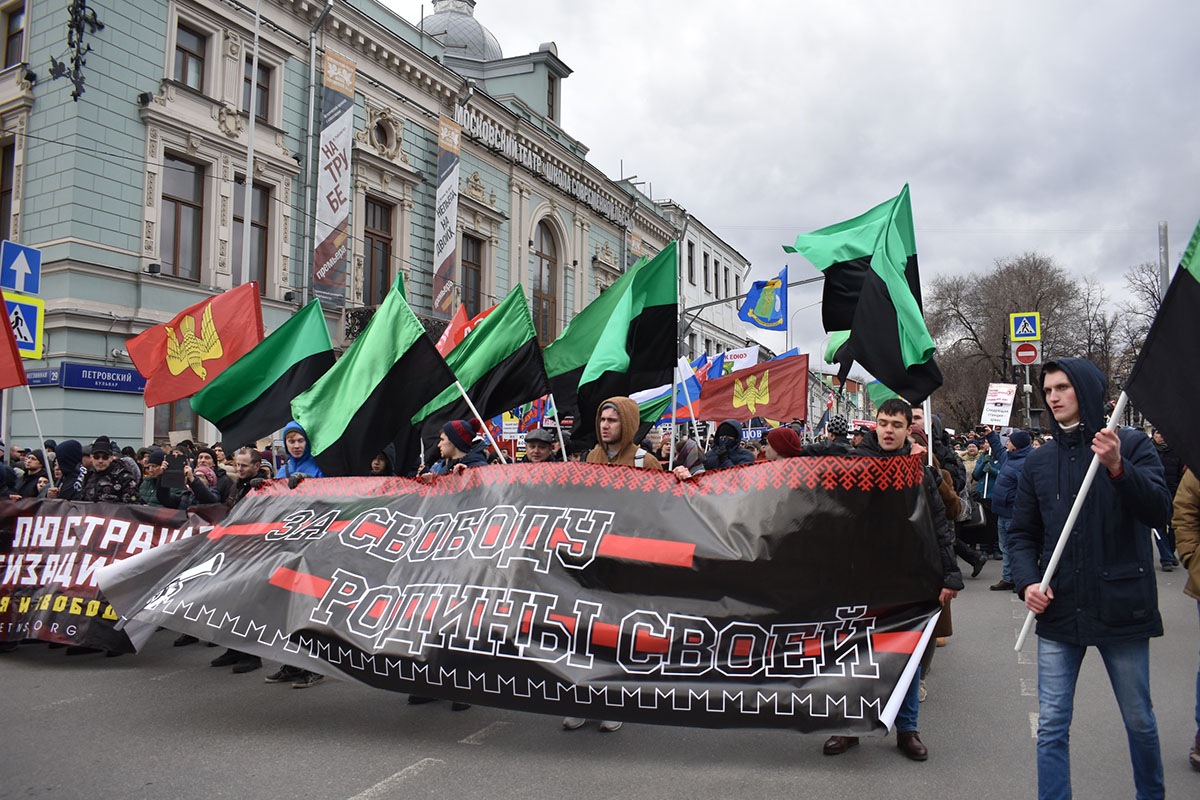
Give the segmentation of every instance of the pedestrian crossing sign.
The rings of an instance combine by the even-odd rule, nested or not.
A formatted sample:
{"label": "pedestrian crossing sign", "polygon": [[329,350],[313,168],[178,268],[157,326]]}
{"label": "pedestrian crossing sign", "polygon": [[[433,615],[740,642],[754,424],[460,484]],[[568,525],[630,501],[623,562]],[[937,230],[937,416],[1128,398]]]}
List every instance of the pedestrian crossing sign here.
{"label": "pedestrian crossing sign", "polygon": [[43,355],[44,300],[3,292],[9,320],[17,346],[22,358],[41,359]]}
{"label": "pedestrian crossing sign", "polygon": [[1010,341],[1014,342],[1037,341],[1041,340],[1040,313],[1036,312],[1021,312],[1009,315],[1010,323]]}

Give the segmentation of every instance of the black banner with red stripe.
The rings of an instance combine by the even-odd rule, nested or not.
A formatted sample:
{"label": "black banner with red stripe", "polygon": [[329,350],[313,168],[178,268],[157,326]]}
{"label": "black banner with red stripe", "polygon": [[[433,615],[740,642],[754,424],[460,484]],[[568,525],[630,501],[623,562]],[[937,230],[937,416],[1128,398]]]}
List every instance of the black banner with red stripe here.
{"label": "black banner with red stripe", "polygon": [[794,459],[718,472],[681,484],[671,474],[585,464],[510,465],[475,469],[428,484],[400,478],[309,479],[292,491],[279,481],[246,498],[210,533],[148,552],[102,571],[100,582],[119,613],[313,671],[343,675],[383,689],[568,716],[712,727],[787,727],[805,731],[880,732],[890,726],[931,627],[942,577],[935,536],[921,487],[922,465],[915,459]]}
{"label": "black banner with red stripe", "polygon": [[62,644],[79,645],[120,653],[135,651],[127,631],[114,629],[119,617],[99,590],[96,575],[104,566],[165,544],[212,530],[211,522],[222,519],[228,510],[223,506],[205,506],[188,513],[165,508],[39,499],[0,502],[0,641],[35,639]]}

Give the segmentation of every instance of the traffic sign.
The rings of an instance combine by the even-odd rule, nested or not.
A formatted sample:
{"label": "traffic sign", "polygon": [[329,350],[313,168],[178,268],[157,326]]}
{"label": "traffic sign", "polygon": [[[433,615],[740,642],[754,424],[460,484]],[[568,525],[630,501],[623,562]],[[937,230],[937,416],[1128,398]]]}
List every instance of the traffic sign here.
{"label": "traffic sign", "polygon": [[1023,365],[1028,366],[1042,363],[1042,356],[1040,342],[1013,342],[1011,346],[1012,358],[1013,365]]}
{"label": "traffic sign", "polygon": [[1041,339],[1040,312],[1020,312],[1009,315],[1010,323],[1010,341],[1016,342],[1029,341],[1037,341]]}
{"label": "traffic sign", "polygon": [[27,247],[5,239],[0,245],[0,289],[34,295],[40,294],[41,251],[35,248]]}
{"label": "traffic sign", "polygon": [[22,358],[41,359],[43,352],[44,310],[45,306],[43,299],[13,295],[6,292],[3,295],[10,323],[18,349]]}

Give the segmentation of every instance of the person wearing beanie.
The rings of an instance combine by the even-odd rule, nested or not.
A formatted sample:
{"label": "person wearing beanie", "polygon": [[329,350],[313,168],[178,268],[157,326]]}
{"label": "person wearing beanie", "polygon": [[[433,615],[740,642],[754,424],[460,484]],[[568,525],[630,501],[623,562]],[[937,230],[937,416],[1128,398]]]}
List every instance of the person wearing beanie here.
{"label": "person wearing beanie", "polygon": [[804,446],[801,455],[808,457],[817,456],[848,456],[854,447],[848,436],[848,423],[845,417],[841,415],[835,415],[829,420],[826,440],[817,442]]}
{"label": "person wearing beanie", "polygon": [[199,450],[196,457],[197,468],[206,467],[213,471],[215,478],[215,484],[210,481],[209,486],[218,495],[220,502],[225,503],[228,499],[229,495],[233,488],[233,481],[221,466],[215,449],[205,447]]}
{"label": "person wearing beanie", "polygon": [[800,438],[791,427],[785,426],[770,430],[766,436],[766,456],[768,461],[774,461],[783,458],[793,458],[803,455],[805,449]]}
{"label": "person wearing beanie", "polygon": [[1000,468],[991,497],[992,512],[996,516],[998,538],[1002,556],[1002,579],[988,588],[994,591],[1013,591],[1017,588],[1013,580],[1012,565],[1008,541],[1008,535],[1014,514],[1018,483],[1026,459],[1032,450],[1031,437],[1029,433],[1023,430],[1017,429],[1010,434],[1005,445],[1006,456]]}
{"label": "person wearing beanie", "polygon": [[113,446],[107,437],[100,437],[91,446],[91,467],[85,481],[80,499],[91,502],[105,502],[125,504],[142,504],[142,499],[139,492],[139,481],[121,458],[114,457]]}
{"label": "person wearing beanie", "polygon": [[471,419],[451,420],[443,426],[437,446],[441,457],[422,474],[432,477],[461,472],[469,468],[487,465],[486,444],[482,441],[475,442],[479,430],[476,421]]}
{"label": "person wearing beanie", "polygon": [[76,440],[68,439],[57,446],[55,466],[59,469],[60,478],[57,486],[52,486],[47,493],[48,497],[68,500],[72,500],[80,498],[87,475],[87,471],[82,464],[82,444]]}
{"label": "person wearing beanie", "polygon": [[754,457],[750,451],[743,449],[740,445],[743,433],[741,423],[735,419],[729,419],[720,423],[717,427],[716,434],[706,455],[705,463],[706,469],[710,471],[744,465],[753,463]]}
{"label": "person wearing beanie", "polygon": [[146,505],[157,506],[163,505],[158,501],[158,482],[163,472],[166,453],[160,449],[153,449],[146,455],[143,479],[139,486],[139,493]]}
{"label": "person wearing beanie", "polygon": [[28,455],[24,456],[24,473],[10,496],[14,500],[37,497],[40,491],[38,484],[40,479],[47,478],[49,474],[46,468],[46,458],[42,450],[30,450]]}

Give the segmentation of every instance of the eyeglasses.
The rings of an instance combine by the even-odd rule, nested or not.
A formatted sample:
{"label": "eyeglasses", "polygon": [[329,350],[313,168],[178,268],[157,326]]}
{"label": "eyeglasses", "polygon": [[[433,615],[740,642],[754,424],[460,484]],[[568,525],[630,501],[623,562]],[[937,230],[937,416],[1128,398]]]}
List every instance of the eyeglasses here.
{"label": "eyeglasses", "polygon": [[113,456],[107,453],[93,453],[92,456],[93,460],[111,460]]}

